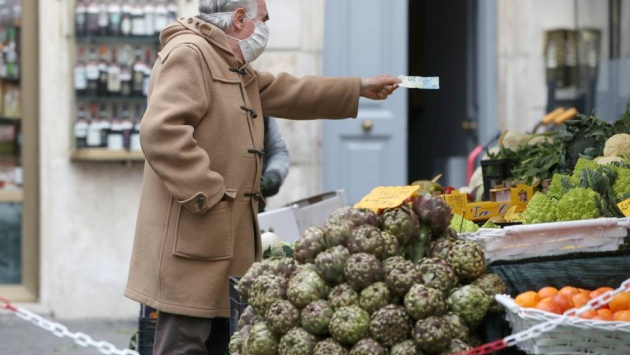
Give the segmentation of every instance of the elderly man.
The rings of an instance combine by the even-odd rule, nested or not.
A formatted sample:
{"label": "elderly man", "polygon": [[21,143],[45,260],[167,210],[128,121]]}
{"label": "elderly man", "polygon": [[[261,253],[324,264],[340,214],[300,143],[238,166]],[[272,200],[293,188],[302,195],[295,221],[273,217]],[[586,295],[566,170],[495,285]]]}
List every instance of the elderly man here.
{"label": "elderly man", "polygon": [[163,30],[159,39],[163,47],[154,65],[149,85],[148,106],[141,124],[141,142],[146,161],[132,257],[125,296],[160,310],[155,337],[154,354],[224,354],[228,340],[228,275],[243,275],[254,261],[261,258],[261,244],[256,214],[261,195],[259,188],[263,155],[263,112],[275,117],[293,119],[340,118],[357,117],[359,96],[377,100],[387,98],[397,87],[399,80],[390,76],[355,78],[294,77],[285,73],[276,76],[254,70],[250,65],[264,50],[269,35],[265,23],[269,18],[265,0],[200,0],[200,16],[180,19]]}

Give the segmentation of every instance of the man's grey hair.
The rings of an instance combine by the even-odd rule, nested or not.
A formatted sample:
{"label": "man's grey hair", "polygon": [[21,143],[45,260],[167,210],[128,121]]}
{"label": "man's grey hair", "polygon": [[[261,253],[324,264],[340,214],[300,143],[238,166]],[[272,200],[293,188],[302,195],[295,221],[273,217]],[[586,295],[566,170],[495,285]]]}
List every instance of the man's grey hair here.
{"label": "man's grey hair", "polygon": [[225,31],[229,29],[235,12],[239,8],[243,8],[251,19],[257,17],[257,10],[258,0],[199,0],[199,10],[201,19],[212,24]]}

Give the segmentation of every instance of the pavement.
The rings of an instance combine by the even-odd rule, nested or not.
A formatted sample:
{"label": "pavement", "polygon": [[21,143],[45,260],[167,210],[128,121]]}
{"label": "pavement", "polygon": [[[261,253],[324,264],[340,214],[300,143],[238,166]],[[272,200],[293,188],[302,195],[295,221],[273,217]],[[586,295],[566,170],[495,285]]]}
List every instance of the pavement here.
{"label": "pavement", "polygon": [[[91,355],[101,354],[96,347],[83,347],[75,343],[73,339],[67,337],[59,338],[50,332],[22,319],[11,313],[0,313],[0,355],[44,355],[48,354]],[[96,342],[105,341],[113,344],[119,349],[125,349],[129,347],[131,337],[138,331],[138,319],[122,319],[118,320],[104,319],[66,320],[55,319],[45,315],[40,315],[48,320],[59,323],[67,327],[70,332],[81,332],[87,334]]]}

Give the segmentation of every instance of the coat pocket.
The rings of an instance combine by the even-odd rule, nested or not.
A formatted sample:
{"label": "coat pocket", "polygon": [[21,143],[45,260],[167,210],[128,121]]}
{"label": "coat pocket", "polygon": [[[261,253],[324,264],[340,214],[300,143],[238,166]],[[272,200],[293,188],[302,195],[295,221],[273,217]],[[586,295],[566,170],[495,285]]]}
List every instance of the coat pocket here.
{"label": "coat pocket", "polygon": [[182,206],[179,207],[176,229],[175,243],[173,249],[173,254],[182,257],[201,260],[220,260],[231,259],[233,252],[233,241],[232,216],[234,205],[234,200],[228,200],[220,202],[205,213],[201,214],[196,214],[192,213]]}

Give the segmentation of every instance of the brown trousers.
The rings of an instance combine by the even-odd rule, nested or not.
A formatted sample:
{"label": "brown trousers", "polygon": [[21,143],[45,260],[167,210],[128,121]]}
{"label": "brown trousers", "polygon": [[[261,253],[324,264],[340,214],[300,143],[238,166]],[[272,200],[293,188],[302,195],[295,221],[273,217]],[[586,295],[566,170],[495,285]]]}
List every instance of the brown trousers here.
{"label": "brown trousers", "polygon": [[172,314],[159,311],[154,340],[153,355],[226,355],[229,342],[229,318],[217,318],[213,319],[192,317]]}

